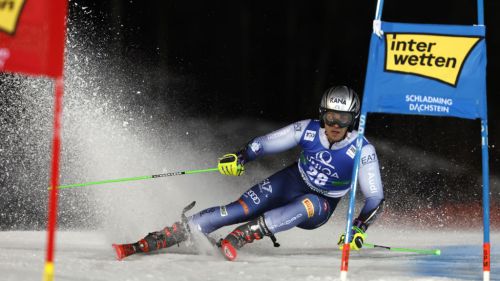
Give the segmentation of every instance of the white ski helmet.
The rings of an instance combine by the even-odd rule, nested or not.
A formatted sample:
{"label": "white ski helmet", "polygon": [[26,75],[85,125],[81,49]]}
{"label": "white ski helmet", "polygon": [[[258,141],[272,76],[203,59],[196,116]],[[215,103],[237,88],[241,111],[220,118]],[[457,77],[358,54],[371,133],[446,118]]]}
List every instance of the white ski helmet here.
{"label": "white ski helmet", "polygon": [[349,113],[351,117],[349,122],[340,123],[333,121],[333,123],[337,124],[342,127],[349,127],[349,131],[352,131],[360,114],[360,108],[361,106],[359,98],[356,92],[352,89],[346,86],[335,86],[326,90],[322,96],[319,108],[320,119],[322,128],[325,124],[325,114],[328,112]]}

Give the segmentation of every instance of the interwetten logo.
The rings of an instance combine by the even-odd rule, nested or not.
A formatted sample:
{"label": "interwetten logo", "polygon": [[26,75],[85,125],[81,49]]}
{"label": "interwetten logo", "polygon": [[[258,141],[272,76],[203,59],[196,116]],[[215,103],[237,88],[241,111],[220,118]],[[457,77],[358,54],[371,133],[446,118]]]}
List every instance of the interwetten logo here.
{"label": "interwetten logo", "polygon": [[3,31],[11,35],[15,33],[17,26],[19,17],[20,17],[22,9],[26,0],[0,0],[0,31]]}
{"label": "interwetten logo", "polygon": [[465,61],[473,48],[480,41],[481,37],[468,37],[444,35],[422,34],[392,33],[385,33],[386,45],[385,71],[413,74],[437,80],[455,87]]}

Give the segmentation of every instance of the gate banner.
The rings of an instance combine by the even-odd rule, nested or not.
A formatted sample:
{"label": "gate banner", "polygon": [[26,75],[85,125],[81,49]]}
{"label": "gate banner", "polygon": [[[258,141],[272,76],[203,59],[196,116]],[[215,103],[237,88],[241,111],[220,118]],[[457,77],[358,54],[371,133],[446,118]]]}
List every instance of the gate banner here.
{"label": "gate banner", "polygon": [[63,61],[65,41],[65,25],[67,5],[67,0],[52,0],[48,1],[36,0],[0,0],[0,71],[13,72],[34,75],[44,75],[54,78],[62,76],[63,70]]}
{"label": "gate banner", "polygon": [[382,22],[383,35],[379,37],[372,32],[371,38],[363,106],[366,112],[393,113],[419,115],[450,116],[469,119],[486,118],[486,57],[485,26],[470,26],[396,23]]}

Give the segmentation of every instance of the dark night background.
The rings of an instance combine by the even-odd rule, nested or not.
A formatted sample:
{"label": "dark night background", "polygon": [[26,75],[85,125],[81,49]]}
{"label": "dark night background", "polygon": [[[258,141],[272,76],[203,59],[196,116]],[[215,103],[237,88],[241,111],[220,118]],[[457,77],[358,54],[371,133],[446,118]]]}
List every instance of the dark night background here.
{"label": "dark night background", "polygon": [[[78,18],[77,7],[86,6],[95,12],[89,17],[96,27],[96,32],[111,40],[108,46],[127,61],[139,60],[152,68],[192,77],[194,84],[183,85],[184,89],[164,94],[170,86],[158,79],[151,78],[153,90],[148,94],[159,102],[178,105],[183,110],[182,114],[197,118],[232,118],[247,116],[256,120],[270,120],[285,123],[317,116],[318,101],[325,88],[338,84],[349,85],[362,95],[372,22],[375,13],[376,1],[174,1],[82,1],[73,1],[74,18]],[[477,176],[481,174],[480,121],[433,117],[369,114],[366,137],[388,141],[395,147],[401,144],[442,156],[452,163],[466,167],[466,172],[460,175],[441,170],[446,176],[427,175],[415,180],[415,186],[399,193],[422,193],[423,199],[438,194],[435,199],[464,202],[480,202],[480,187]],[[424,1],[413,2],[385,1],[382,20],[400,22],[458,24],[472,25],[477,22],[476,1]],[[485,1],[485,23],[487,27],[489,124],[491,173],[495,176],[499,166],[498,140],[500,136],[500,113],[497,109],[499,82],[495,78],[500,70],[499,46],[500,22],[498,15],[500,8],[498,1]],[[393,165],[393,172],[408,177],[416,176],[399,165]],[[397,193],[391,180],[385,181],[387,193]],[[498,198],[498,190],[493,186],[493,199]]]}
{"label": "dark night background", "polygon": [[[175,95],[160,97],[165,91],[159,78],[156,92],[149,93],[161,100],[180,104],[191,115],[232,117],[242,115],[286,122],[316,116],[318,100],[324,90],[331,85],[342,84],[350,85],[362,95],[372,21],[375,13],[376,1],[125,1],[80,1],[72,1],[71,9],[73,17],[78,18],[78,8],[84,5],[95,12],[87,18],[95,24],[97,32],[113,39],[110,46],[124,58],[146,62],[153,68],[163,69],[180,74],[188,74],[196,80],[196,85]],[[479,127],[478,122],[457,121],[451,118],[390,116],[376,115],[369,116],[368,131],[378,136],[394,138],[420,146],[433,147],[447,151],[449,142],[458,138],[439,134],[437,139],[435,134],[459,123],[461,128],[452,131],[459,135],[476,133]],[[416,5],[402,4],[397,1],[385,1],[383,20],[420,23],[473,24],[477,22],[476,1],[435,1],[423,0]],[[490,136],[491,144],[495,144],[499,136],[499,111],[495,110],[497,101],[496,94],[500,87],[495,78],[500,66],[499,47],[500,22],[494,11],[500,11],[500,4],[495,1],[485,1],[485,23],[487,27],[488,65],[488,91]],[[459,153],[456,147],[451,147],[453,151]]]}
{"label": "dark night background", "polygon": [[[324,89],[334,84],[348,84],[362,94],[372,20],[375,13],[376,1],[149,1],[72,1],[87,6],[99,14],[91,16],[104,34],[109,31],[114,36],[115,50],[125,57],[148,61],[153,65],[178,73],[193,74],[199,88],[183,93],[183,105],[189,110],[231,116],[242,114],[289,121],[316,114],[317,101]],[[386,1],[382,20],[391,21],[454,24],[473,24],[477,22],[476,1],[435,1],[423,0],[412,6],[402,5],[396,1]],[[498,30],[500,23],[494,11],[500,11],[500,5],[494,1],[485,1],[485,22],[487,27],[489,104],[491,114],[498,114],[494,110],[494,93],[498,91],[498,84],[494,79],[499,67],[498,46]],[[490,120],[496,120],[495,115],[491,115]]]}
{"label": "dark night background", "polygon": [[[166,0],[162,1],[116,0],[105,1],[71,0],[69,4],[69,27],[73,37],[84,36],[88,45],[98,45],[114,56],[117,64],[126,65],[131,75],[146,81],[148,98],[156,104],[178,109],[177,115],[181,117],[217,120],[225,120],[244,117],[252,121],[235,131],[233,144],[229,133],[227,142],[237,147],[243,144],[242,139],[261,132],[254,129],[260,121],[284,125],[299,120],[317,117],[319,99],[326,88],[333,85],[345,84],[354,88],[362,97],[372,23],[377,1],[337,1],[329,0],[307,1],[222,1]],[[480,218],[481,182],[480,121],[453,118],[373,114],[369,114],[366,135],[376,146],[382,165],[390,168],[382,171],[386,194],[395,210],[409,208],[404,200],[396,199],[412,194],[433,208],[444,202],[469,204],[462,210],[466,216],[470,206]],[[500,113],[498,106],[500,56],[500,2],[491,0],[485,0],[485,23],[487,27],[488,67],[487,72],[490,151],[490,171],[492,178],[492,213],[499,222],[497,213],[500,197],[500,183],[496,182],[500,165]],[[472,25],[477,22],[476,1],[455,0],[437,1],[423,0],[416,2],[386,0],[382,17],[384,21]],[[445,169],[426,158],[426,153],[441,156],[458,169]],[[402,146],[418,152],[409,158],[398,157]],[[12,227],[15,217],[3,219],[0,228]],[[189,81],[176,82],[175,76],[189,77]],[[20,206],[22,200],[17,198],[9,206]],[[45,220],[38,215],[38,223],[42,225]],[[403,190],[398,187],[406,182],[408,187]],[[2,169],[8,165],[0,162]],[[166,74],[175,78],[165,79]],[[9,186],[6,180],[2,187]],[[422,167],[418,171],[411,167]]]}
{"label": "dark night background", "polygon": [[[187,114],[197,117],[226,117],[249,116],[283,122],[289,122],[316,116],[319,97],[327,87],[339,84],[349,85],[362,95],[372,21],[375,13],[376,1],[173,1],[89,1],[79,0],[70,5],[74,18],[79,18],[78,9],[85,5],[95,12],[86,18],[91,19],[102,37],[112,37],[109,47],[128,60],[146,62],[153,68],[164,69],[174,73],[191,75],[196,84],[167,97],[161,78],[156,81],[158,90],[148,93],[162,102],[180,104]],[[402,142],[432,150],[460,154],[463,141],[467,147],[479,145],[479,121],[469,121],[452,118],[370,114],[366,134]],[[383,20],[420,23],[473,24],[477,22],[476,1],[433,1],[425,0],[411,6],[395,1],[385,1]],[[500,113],[496,108],[500,83],[495,79],[500,67],[499,48],[500,20],[494,11],[500,11],[500,4],[496,1],[485,1],[485,23],[487,27],[488,67],[488,100],[490,144],[496,147],[500,134]],[[498,148],[491,148],[491,156],[494,173],[499,159]],[[469,156],[480,157],[479,152]]]}

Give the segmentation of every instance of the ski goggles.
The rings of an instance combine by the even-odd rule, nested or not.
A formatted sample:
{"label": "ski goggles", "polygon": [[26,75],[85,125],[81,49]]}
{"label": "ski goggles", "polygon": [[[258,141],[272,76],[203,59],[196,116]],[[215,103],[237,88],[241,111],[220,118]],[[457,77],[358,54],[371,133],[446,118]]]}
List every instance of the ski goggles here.
{"label": "ski goggles", "polygon": [[335,111],[327,110],[329,111],[326,111],[322,114],[322,118],[325,124],[329,126],[334,126],[335,124],[342,128],[348,127],[354,123],[354,117],[352,113],[351,112]]}

